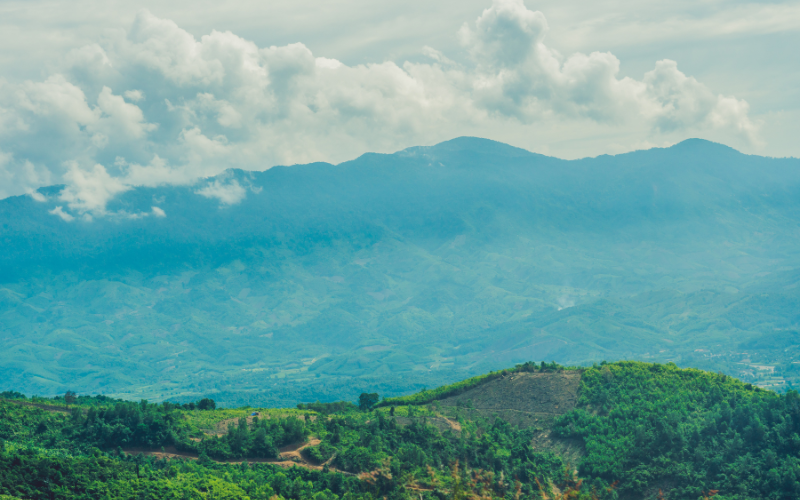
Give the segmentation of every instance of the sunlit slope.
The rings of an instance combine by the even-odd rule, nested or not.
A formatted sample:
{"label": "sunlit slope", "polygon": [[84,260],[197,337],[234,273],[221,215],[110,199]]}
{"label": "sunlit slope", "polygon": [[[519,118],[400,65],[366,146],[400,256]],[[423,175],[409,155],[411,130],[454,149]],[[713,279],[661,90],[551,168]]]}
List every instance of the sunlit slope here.
{"label": "sunlit slope", "polygon": [[[620,358],[664,360],[721,370],[766,384],[792,380],[797,338],[800,196],[800,160],[747,156],[717,144],[693,139],[669,148],[572,161],[554,159],[483,139],[461,138],[432,147],[413,148],[390,155],[369,154],[339,165],[319,164],[273,168],[264,172],[233,171],[190,187],[139,188],[122,194],[108,205],[110,215],[67,223],[47,211],[66,204],[58,199],[59,188],[45,189],[46,203],[21,196],[0,201],[0,353],[0,378],[7,387],[46,394],[71,389],[157,398],[217,393],[218,401],[271,403],[342,397],[370,388],[387,395],[458,379],[525,360],[555,360],[565,365]],[[245,198],[232,206],[196,193],[210,183],[235,183],[244,188]],[[149,213],[155,205],[167,216],[132,218],[123,214]]]}

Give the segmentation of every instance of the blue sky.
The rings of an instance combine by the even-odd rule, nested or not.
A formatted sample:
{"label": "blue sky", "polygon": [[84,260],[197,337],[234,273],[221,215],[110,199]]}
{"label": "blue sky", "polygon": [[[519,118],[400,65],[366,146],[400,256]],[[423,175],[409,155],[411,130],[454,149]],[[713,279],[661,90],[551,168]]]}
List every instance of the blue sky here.
{"label": "blue sky", "polygon": [[26,193],[46,184],[65,183],[64,208],[74,215],[102,214],[107,200],[132,186],[188,183],[233,167],[251,169],[321,160],[339,163],[368,151],[391,152],[410,146],[432,144],[461,135],[485,136],[544,154],[572,158],[669,145],[689,137],[704,137],[750,153],[772,156],[800,156],[800,57],[800,2],[676,1],[672,2],[472,0],[447,1],[216,1],[130,2],[6,0],[0,4],[0,197]]}

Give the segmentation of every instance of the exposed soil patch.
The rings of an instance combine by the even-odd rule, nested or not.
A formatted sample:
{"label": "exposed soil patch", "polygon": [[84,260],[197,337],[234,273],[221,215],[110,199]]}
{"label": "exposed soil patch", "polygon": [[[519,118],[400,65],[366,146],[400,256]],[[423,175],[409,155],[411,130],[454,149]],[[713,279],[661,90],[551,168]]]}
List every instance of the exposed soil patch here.
{"label": "exposed soil patch", "polygon": [[572,370],[563,372],[547,373],[514,373],[488,382],[456,396],[446,398],[437,402],[442,412],[451,415],[461,415],[469,419],[480,417],[491,419],[499,418],[523,428],[533,427],[538,430],[531,443],[534,449],[552,451],[573,464],[577,464],[585,452],[582,441],[574,439],[564,439],[552,436],[551,429],[555,418],[573,409],[576,406],[582,371]]}
{"label": "exposed soil patch", "polygon": [[124,448],[123,451],[128,454],[135,455],[139,454],[156,457],[160,459],[180,459],[199,460],[198,454],[189,452],[179,451],[173,446],[168,446],[163,448],[164,451],[158,451],[147,448],[136,447],[128,448]]}
{"label": "exposed soil patch", "polygon": [[306,448],[316,446],[320,444],[321,440],[313,437],[310,441],[303,443],[297,443],[285,446],[280,449],[280,457],[283,459],[291,459],[295,458],[304,462],[306,460],[301,456],[301,452]]}
{"label": "exposed soil patch", "polygon": [[462,429],[460,423],[454,420],[449,419],[445,418],[446,421],[452,430],[458,433],[460,433]]}
{"label": "exposed soil patch", "polygon": [[454,407],[474,409],[483,414],[487,412],[519,412],[544,415],[561,415],[575,407],[582,371],[572,370],[556,373],[515,373],[487,382],[456,396],[443,399],[438,402],[442,407]]}

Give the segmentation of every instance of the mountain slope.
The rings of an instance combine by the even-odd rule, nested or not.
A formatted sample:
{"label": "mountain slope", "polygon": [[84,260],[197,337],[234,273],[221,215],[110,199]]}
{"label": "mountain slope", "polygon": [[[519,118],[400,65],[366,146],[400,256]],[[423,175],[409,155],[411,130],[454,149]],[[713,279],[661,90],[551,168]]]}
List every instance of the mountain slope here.
{"label": "mountain slope", "polygon": [[[3,387],[54,395],[69,388],[160,400],[216,393],[219,401],[272,404],[299,399],[328,399],[375,388],[387,395],[449,381],[532,358],[572,364],[623,358],[666,360],[725,371],[767,385],[794,381],[797,346],[800,162],[743,155],[724,146],[694,139],[669,148],[572,161],[551,158],[483,139],[461,138],[430,147],[411,148],[391,155],[367,154],[351,162],[277,167],[261,172],[231,171],[191,186],[132,189],[109,202],[107,216],[66,222],[47,212],[60,205],[59,187],[43,189],[44,203],[26,196],[0,200],[0,371]],[[241,201],[231,204],[198,193],[238,185]],[[167,217],[144,216],[157,205]]]}

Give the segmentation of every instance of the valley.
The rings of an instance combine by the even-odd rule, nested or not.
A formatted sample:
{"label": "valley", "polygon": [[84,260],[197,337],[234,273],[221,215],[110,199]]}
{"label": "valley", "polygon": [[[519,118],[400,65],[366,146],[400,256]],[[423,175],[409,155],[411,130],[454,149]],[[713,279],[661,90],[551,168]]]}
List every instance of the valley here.
{"label": "valley", "polygon": [[[45,396],[72,390],[130,399],[189,401],[209,394],[226,405],[283,406],[292,402],[352,398],[363,392],[399,395],[533,359],[578,366],[615,358],[667,362],[722,372],[779,392],[793,388],[798,380],[800,250],[800,171],[797,160],[749,156],[707,141],[692,140],[667,148],[567,162],[481,139],[460,138],[427,148],[412,148],[390,155],[368,154],[340,165],[318,164],[275,167],[263,172],[230,171],[212,181],[247,187],[243,200],[230,205],[195,194],[199,186],[136,188],[110,201],[105,217],[67,222],[47,212],[59,203],[59,186],[40,190],[45,202],[26,196],[0,200],[0,359],[0,387]],[[167,216],[132,217],[157,203]]]}

